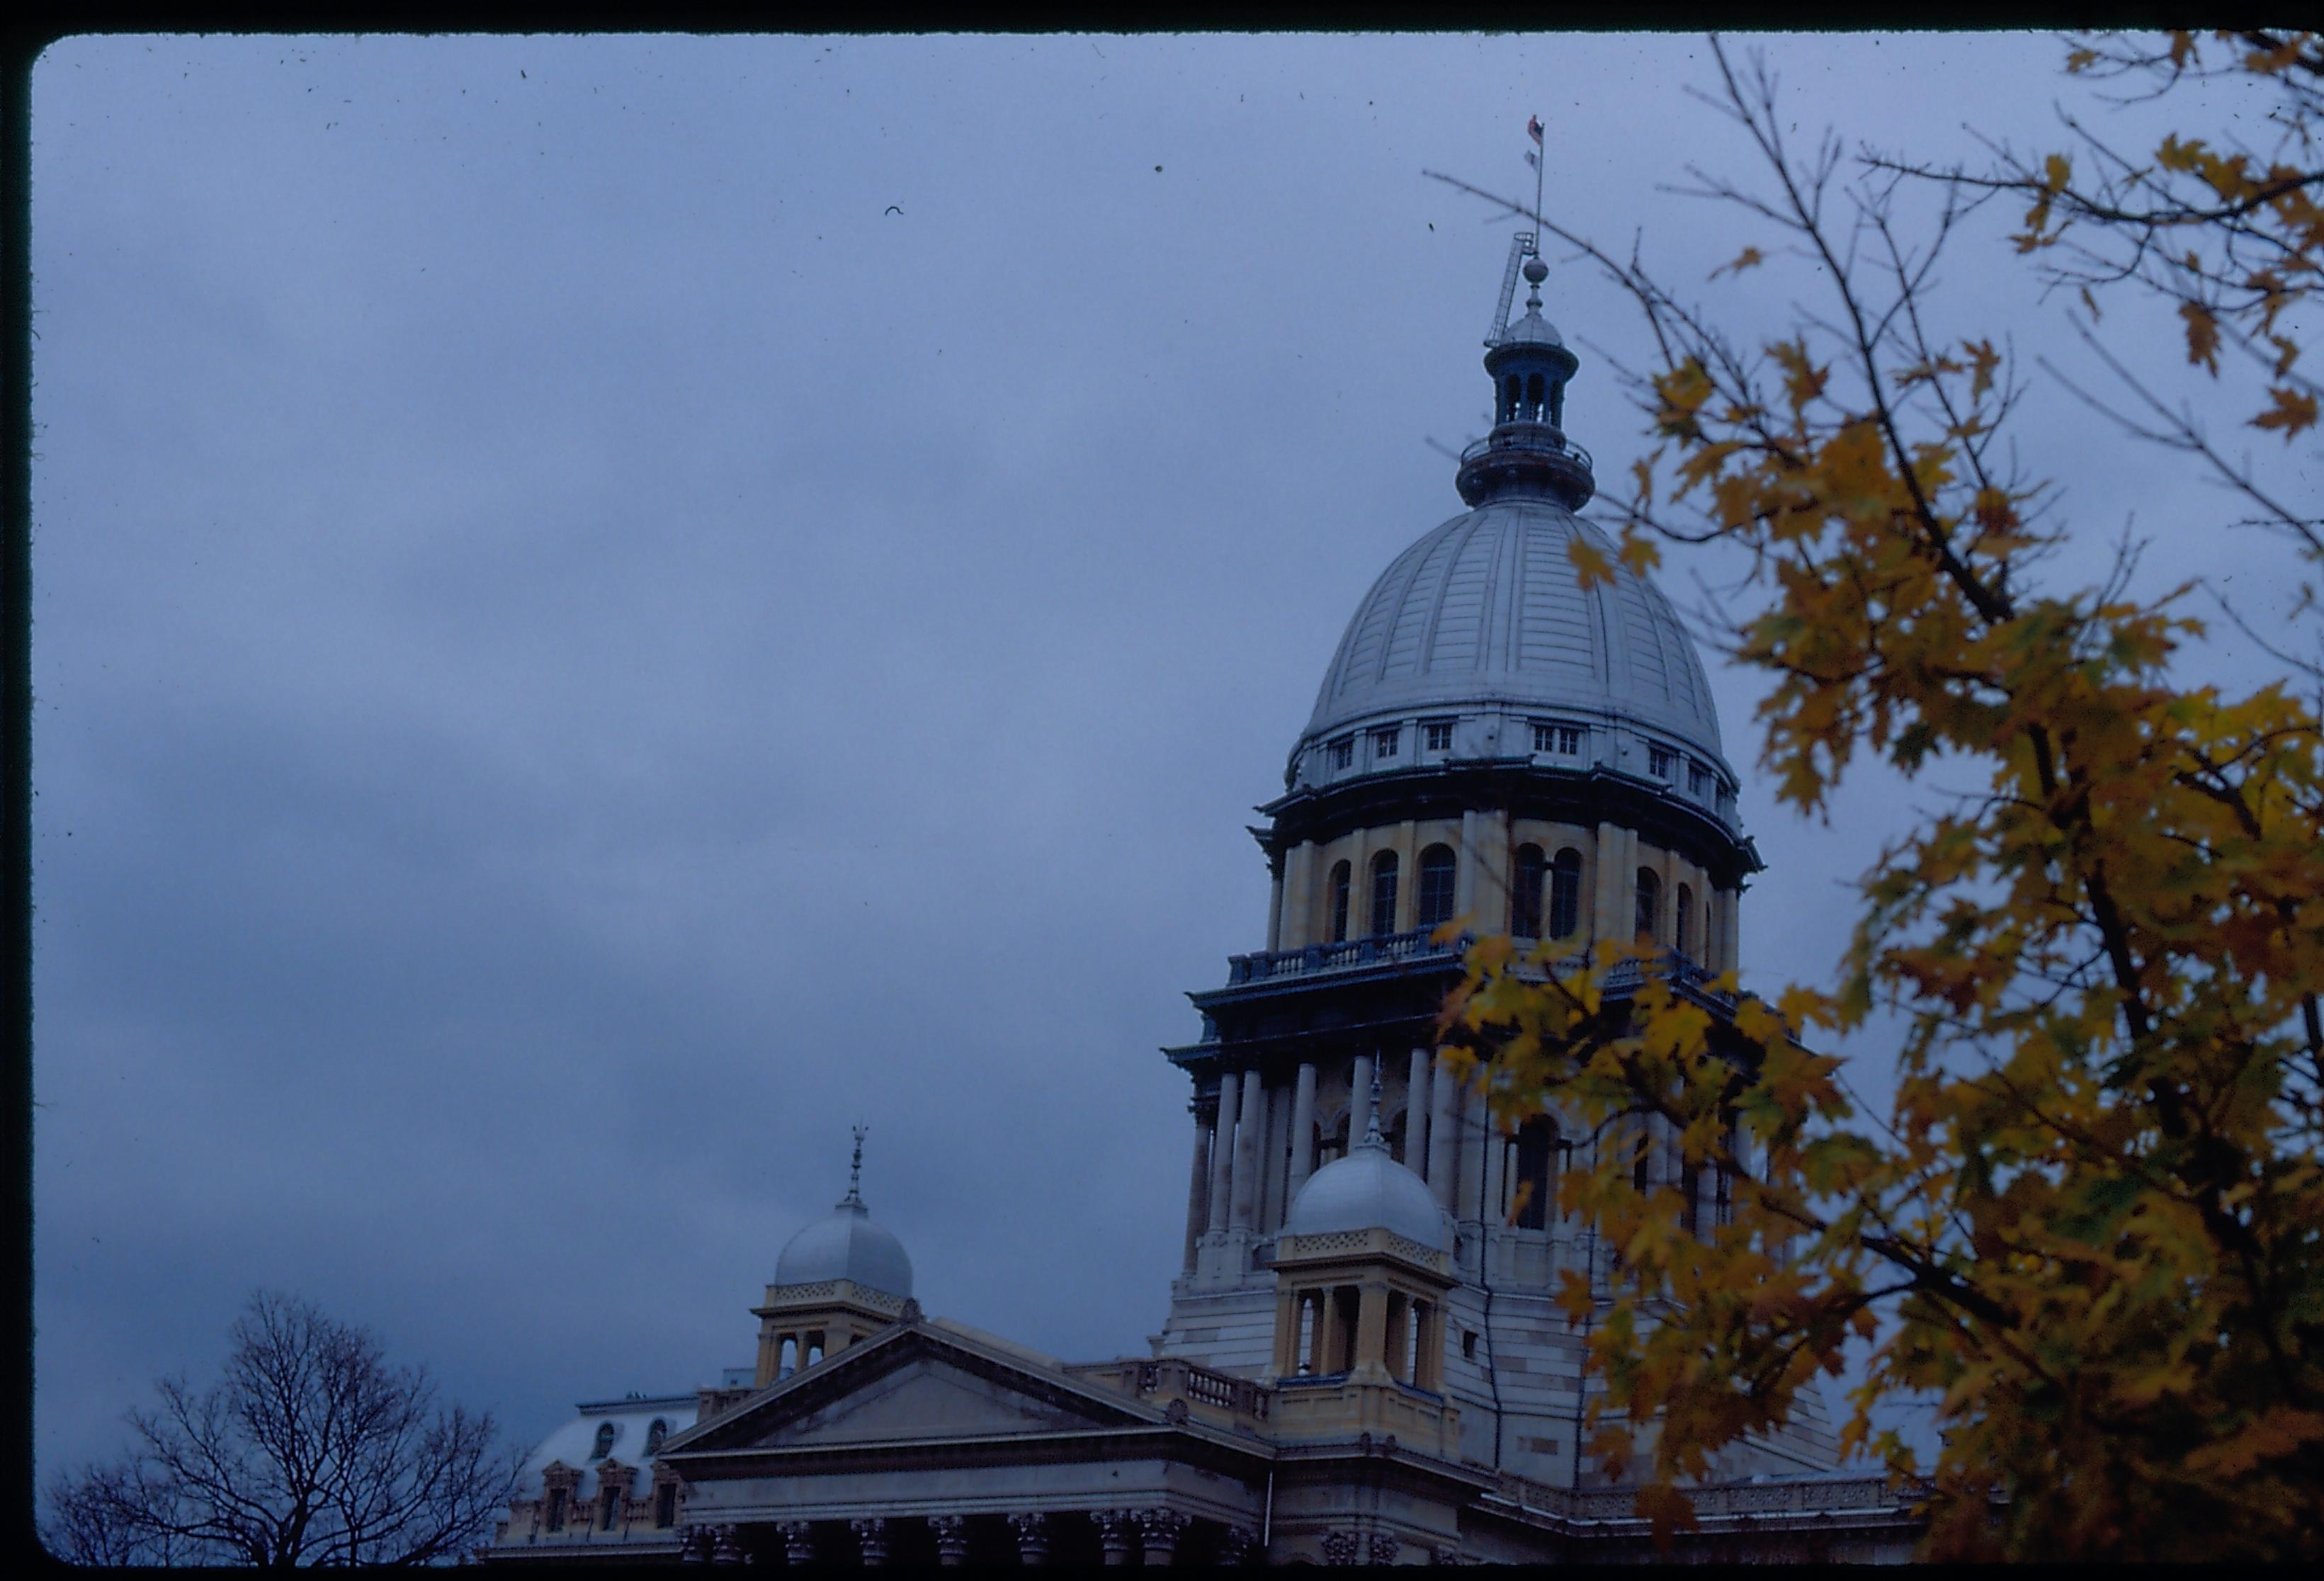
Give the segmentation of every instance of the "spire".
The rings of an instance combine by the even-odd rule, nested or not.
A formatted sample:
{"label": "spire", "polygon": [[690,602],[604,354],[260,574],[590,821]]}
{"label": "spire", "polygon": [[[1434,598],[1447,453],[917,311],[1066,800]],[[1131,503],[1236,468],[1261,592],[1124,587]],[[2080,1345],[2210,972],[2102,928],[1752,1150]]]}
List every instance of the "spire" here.
{"label": "spire", "polygon": [[838,1206],[843,1207],[851,1207],[862,1210],[864,1207],[860,1192],[860,1178],[862,1158],[863,1141],[868,1133],[868,1125],[860,1123],[852,1127],[853,1146],[851,1163],[848,1192]]}
{"label": "spire", "polygon": [[1360,1147],[1387,1151],[1388,1146],[1380,1126],[1379,1117],[1381,1106],[1382,1085],[1378,1062],[1374,1063],[1370,1085],[1370,1099],[1366,1133],[1360,1143]]}

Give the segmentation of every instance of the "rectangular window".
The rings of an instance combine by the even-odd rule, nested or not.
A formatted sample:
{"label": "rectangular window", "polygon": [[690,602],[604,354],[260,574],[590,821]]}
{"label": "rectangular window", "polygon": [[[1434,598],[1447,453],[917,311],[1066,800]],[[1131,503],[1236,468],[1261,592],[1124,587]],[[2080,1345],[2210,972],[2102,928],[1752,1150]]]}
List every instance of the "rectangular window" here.
{"label": "rectangular window", "polygon": [[1335,770],[1344,770],[1352,765],[1354,741],[1352,736],[1344,736],[1329,743],[1330,767]]}
{"label": "rectangular window", "polygon": [[1655,777],[1667,780],[1674,777],[1677,759],[1677,754],[1670,749],[1660,747],[1649,747],[1649,772]]}
{"label": "rectangular window", "polygon": [[1707,800],[1711,799],[1711,778],[1709,769],[1699,763],[1692,763],[1690,769],[1690,789],[1696,798]]}
{"label": "rectangular window", "polygon": [[1392,759],[1397,755],[1400,729],[1395,726],[1373,730],[1372,735],[1372,753],[1376,761]]}
{"label": "rectangular window", "polygon": [[1551,754],[1563,756],[1578,756],[1582,749],[1582,730],[1576,726],[1536,722],[1532,725],[1533,751],[1537,754]]}
{"label": "rectangular window", "polygon": [[1454,721],[1450,719],[1424,721],[1425,749],[1431,752],[1444,752],[1452,749]]}

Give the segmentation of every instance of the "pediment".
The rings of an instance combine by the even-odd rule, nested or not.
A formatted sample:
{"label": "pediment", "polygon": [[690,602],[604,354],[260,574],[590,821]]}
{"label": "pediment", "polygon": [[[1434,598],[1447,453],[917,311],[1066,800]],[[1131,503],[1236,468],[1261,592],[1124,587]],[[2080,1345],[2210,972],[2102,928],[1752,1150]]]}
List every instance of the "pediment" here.
{"label": "pediment", "polygon": [[1127,1399],[1118,1399],[1055,1371],[914,1328],[883,1334],[768,1390],[726,1416],[671,1442],[667,1453],[800,1448],[1035,1434],[1160,1423],[1164,1413]]}

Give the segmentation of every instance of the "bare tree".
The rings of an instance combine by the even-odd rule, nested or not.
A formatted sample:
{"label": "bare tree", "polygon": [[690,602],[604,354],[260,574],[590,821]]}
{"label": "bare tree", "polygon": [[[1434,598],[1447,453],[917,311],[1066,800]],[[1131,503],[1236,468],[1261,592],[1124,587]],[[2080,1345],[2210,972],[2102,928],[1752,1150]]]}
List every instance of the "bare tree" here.
{"label": "bare tree", "polygon": [[42,1539],[59,1557],[86,1564],[410,1565],[456,1561],[483,1538],[512,1493],[519,1456],[500,1444],[493,1416],[438,1405],[425,1369],[391,1367],[375,1336],[296,1299],[260,1291],[233,1326],[234,1348],[220,1382],[198,1394],[180,1377],[159,1381],[160,1410],[128,1413],[137,1442],[122,1459],[60,1476],[49,1486]]}

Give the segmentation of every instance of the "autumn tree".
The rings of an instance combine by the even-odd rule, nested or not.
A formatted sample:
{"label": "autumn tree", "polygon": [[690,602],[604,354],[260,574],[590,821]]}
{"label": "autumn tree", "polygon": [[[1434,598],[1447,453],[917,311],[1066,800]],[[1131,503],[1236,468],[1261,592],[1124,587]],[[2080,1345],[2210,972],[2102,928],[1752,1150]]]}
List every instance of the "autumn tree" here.
{"label": "autumn tree", "polygon": [[[1644,949],[1601,941],[1583,958],[1486,940],[1445,1013],[1445,1059],[1483,1081],[1502,1124],[1552,1108],[1599,1139],[1557,1181],[1558,1203],[1616,1250],[1609,1292],[1566,1274],[1568,1308],[1591,1324],[1598,1455],[1649,1457],[1640,1502],[1665,1530],[1691,1520],[1679,1487],[1724,1446],[1784,1422],[1812,1379],[1840,1373],[1851,1336],[1872,1350],[1841,1438],[1922,1478],[1936,1555],[2223,1559],[2324,1557],[2324,743],[2304,641],[2324,548],[2313,504],[2316,391],[2301,366],[2324,247],[2317,134],[2324,53],[2310,34],[2078,42],[2069,72],[2176,104],[2202,73],[2225,73],[2269,110],[2222,128],[2181,126],[2144,156],[2118,155],[2092,119],[2068,119],[2066,149],[1949,171],[1824,139],[1803,151],[1770,73],[1714,43],[1720,104],[1759,171],[1748,180],[1691,172],[1746,233],[1731,270],[1794,260],[1817,293],[1775,335],[1739,339],[1643,264],[1548,223],[1643,310],[1654,362],[1629,373],[1653,446],[1611,501],[1634,568],[1681,545],[1721,544],[1749,568],[1724,613],[1726,651],[1766,676],[1760,760],[1783,801],[1812,817],[1871,759],[1911,782],[1923,809],[1863,876],[1852,941],[1831,980],[1757,998],[1723,978],[1716,1016],[1654,969],[1626,1011],[1605,980]],[[2051,287],[2052,325],[2088,347],[2116,383],[2071,386],[2122,424],[2108,469],[2209,467],[2232,506],[2202,532],[2273,529],[2306,569],[2264,623],[2285,678],[2253,689],[2211,675],[2201,587],[2138,594],[2135,543],[2081,578],[2049,481],[2087,458],[2042,453],[2024,402],[2041,370],[1936,289],[1938,259],[1968,245],[2023,255]],[[2208,421],[2117,355],[2108,326],[2158,291],[2172,308]],[[1730,1222],[1694,1225],[1677,1186],[1633,1171],[1636,1142],[1657,1136],[1684,1161],[1738,1176]],[[1891,1102],[1856,1102],[1847,1066],[1816,1044],[1896,1023]],[[1945,1445],[1932,1466],[1871,1423],[1874,1404],[1901,1392],[1935,1398]],[[2310,471],[2251,459],[2215,430],[2221,414]],[[1578,546],[1585,579],[1611,569]]]}
{"label": "autumn tree", "polygon": [[493,1418],[438,1404],[424,1369],[391,1366],[368,1330],[337,1322],[307,1302],[262,1292],[253,1298],[232,1328],[234,1347],[220,1382],[198,1393],[180,1377],[159,1382],[160,1410],[129,1413],[135,1446],[122,1458],[58,1477],[48,1486],[42,1541],[57,1556],[78,1564],[408,1565],[458,1561],[483,1539],[513,1492],[517,1457],[500,1443]]}

